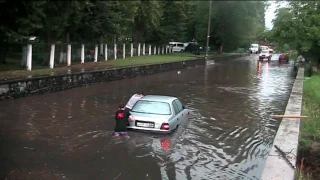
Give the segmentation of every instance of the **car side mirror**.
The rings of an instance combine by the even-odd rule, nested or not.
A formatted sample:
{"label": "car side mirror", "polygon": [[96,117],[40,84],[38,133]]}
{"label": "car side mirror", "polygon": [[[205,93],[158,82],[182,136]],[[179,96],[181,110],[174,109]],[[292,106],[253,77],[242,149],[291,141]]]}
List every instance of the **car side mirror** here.
{"label": "car side mirror", "polygon": [[182,108],[185,109],[185,106],[183,104]]}

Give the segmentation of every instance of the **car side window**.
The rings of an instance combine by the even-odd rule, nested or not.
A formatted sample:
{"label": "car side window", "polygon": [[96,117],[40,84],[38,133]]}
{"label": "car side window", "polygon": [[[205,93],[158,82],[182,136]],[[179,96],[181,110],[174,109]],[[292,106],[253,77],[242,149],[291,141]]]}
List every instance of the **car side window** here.
{"label": "car side window", "polygon": [[172,102],[175,114],[178,114],[179,112],[178,106],[177,105],[175,101],[173,101],[173,104]]}
{"label": "car side window", "polygon": [[183,106],[181,102],[177,99],[176,101],[179,111],[182,111],[183,110]]}
{"label": "car side window", "polygon": [[182,103],[177,99],[173,101],[175,102],[174,103],[177,107],[177,113],[176,114],[182,111],[183,109]]}

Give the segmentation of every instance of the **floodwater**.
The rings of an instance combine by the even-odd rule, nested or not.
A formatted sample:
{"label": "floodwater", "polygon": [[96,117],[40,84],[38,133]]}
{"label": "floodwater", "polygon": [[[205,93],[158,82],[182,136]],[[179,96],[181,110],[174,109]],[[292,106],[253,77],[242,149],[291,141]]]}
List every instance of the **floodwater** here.
{"label": "floodwater", "polygon": [[[279,114],[284,113],[286,105],[293,83],[293,67],[289,64],[280,64],[276,61],[258,63],[253,55],[234,60],[217,62],[207,67],[198,67],[182,69],[180,74],[174,71],[100,84],[20,99],[0,102],[0,122],[1,128],[0,141],[2,145],[0,158],[1,164],[0,179],[16,179],[130,179],[149,180],[168,179],[259,179],[262,173],[267,156],[280,121],[270,118],[270,114]],[[141,90],[148,94],[156,94],[177,96],[192,112],[190,118],[172,134],[164,135],[129,131],[130,138],[113,138],[112,134],[115,123],[113,117],[119,103],[125,103],[133,93]]]}

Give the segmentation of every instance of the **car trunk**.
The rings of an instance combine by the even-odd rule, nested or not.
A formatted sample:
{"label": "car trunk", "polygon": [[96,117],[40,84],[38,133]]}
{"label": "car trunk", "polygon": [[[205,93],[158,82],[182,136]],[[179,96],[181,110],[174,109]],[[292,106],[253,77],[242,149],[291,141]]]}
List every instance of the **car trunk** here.
{"label": "car trunk", "polygon": [[168,121],[171,116],[172,115],[164,115],[152,114],[142,113],[132,112],[130,113],[134,116],[135,122],[130,123],[130,126],[144,127],[147,128],[160,128],[161,124]]}

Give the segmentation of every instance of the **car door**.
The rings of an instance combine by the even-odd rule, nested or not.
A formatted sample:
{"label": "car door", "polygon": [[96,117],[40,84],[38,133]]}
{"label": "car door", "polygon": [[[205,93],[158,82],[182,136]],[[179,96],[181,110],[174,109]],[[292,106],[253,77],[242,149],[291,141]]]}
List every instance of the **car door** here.
{"label": "car door", "polygon": [[175,101],[174,99],[173,105],[175,109],[176,119],[177,119],[177,123],[180,124],[185,120],[185,116],[183,112],[183,107],[181,103],[177,98]]}
{"label": "car door", "polygon": [[173,121],[174,127],[175,127],[180,124],[179,121],[180,123],[179,119],[180,121],[178,114],[179,116],[179,112],[177,104],[176,104],[174,100],[173,103],[172,103],[175,116],[174,115]]}

